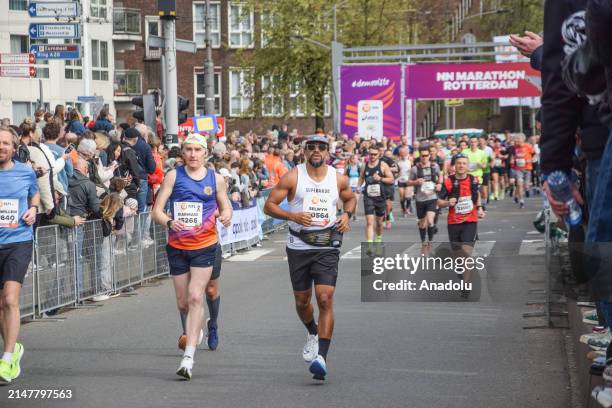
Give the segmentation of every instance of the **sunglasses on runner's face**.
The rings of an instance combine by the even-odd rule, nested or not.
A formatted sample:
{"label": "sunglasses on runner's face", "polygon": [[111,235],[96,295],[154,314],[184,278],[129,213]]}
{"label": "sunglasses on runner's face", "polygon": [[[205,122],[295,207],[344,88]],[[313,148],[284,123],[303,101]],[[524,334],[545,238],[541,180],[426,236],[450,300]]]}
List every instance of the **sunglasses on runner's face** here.
{"label": "sunglasses on runner's face", "polygon": [[306,149],[309,151],[313,151],[316,149],[317,149],[321,152],[327,151],[328,147],[328,145],[323,143],[310,143],[306,144]]}

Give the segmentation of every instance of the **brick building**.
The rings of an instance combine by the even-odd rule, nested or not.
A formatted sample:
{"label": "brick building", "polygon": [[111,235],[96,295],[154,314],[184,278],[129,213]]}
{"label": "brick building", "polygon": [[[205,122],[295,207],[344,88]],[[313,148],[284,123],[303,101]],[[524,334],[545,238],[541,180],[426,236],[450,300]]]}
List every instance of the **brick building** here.
{"label": "brick building", "polygon": [[[226,0],[211,0],[213,57],[215,68],[215,107],[218,115],[225,117],[227,130],[239,129],[243,133],[251,129],[260,132],[275,124],[288,123],[290,128],[297,128],[304,132],[314,132],[314,117],[306,116],[297,109],[291,109],[289,119],[283,119],[279,109],[270,108],[251,118],[242,116],[252,101],[244,93],[244,72],[237,68],[236,51],[261,46],[261,33],[257,28],[260,16],[252,12],[247,18],[239,3]],[[161,50],[149,46],[149,35],[163,36],[157,10],[157,2],[149,0],[125,0],[114,2],[113,17],[113,41],[115,53],[115,91],[114,100],[117,112],[117,119],[121,121],[132,121],[131,115],[135,108],[131,103],[132,97],[160,88],[161,69],[160,64]],[[197,54],[178,52],[178,93],[190,100],[189,114],[202,114],[204,103],[204,31],[205,1],[177,0],[176,38],[197,42]],[[326,128],[332,127],[330,98],[326,102]],[[298,93],[287,96],[291,102],[300,97]],[[272,101],[271,106],[279,105]]]}

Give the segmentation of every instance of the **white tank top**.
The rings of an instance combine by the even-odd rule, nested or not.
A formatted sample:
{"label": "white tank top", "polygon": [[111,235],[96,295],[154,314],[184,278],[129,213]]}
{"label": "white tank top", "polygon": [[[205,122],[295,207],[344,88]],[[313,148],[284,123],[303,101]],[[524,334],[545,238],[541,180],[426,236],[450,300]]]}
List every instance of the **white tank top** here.
{"label": "white tank top", "polygon": [[410,172],[411,168],[411,163],[409,159],[404,159],[406,160],[399,160],[397,163],[399,169],[398,180],[399,182],[406,183],[409,179]]}
{"label": "white tank top", "polygon": [[[339,196],[338,191],[336,170],[332,166],[327,166],[327,173],[324,179],[320,182],[316,182],[309,177],[305,164],[300,164],[296,166],[298,173],[298,180],[294,198],[289,203],[289,212],[295,213],[300,212],[307,212],[311,213],[312,224],[308,228],[293,222],[288,223],[290,228],[295,231],[308,230],[320,230],[328,228],[336,223],[336,206]],[[288,232],[288,248],[300,250],[313,249],[322,249],[322,248],[309,245],[305,243],[297,237]]]}

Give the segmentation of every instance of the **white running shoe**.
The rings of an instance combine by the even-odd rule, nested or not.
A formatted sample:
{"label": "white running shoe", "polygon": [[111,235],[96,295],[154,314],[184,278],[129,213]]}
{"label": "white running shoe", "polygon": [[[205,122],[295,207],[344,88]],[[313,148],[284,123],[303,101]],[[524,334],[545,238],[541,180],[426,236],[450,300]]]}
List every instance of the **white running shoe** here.
{"label": "white running shoe", "polygon": [[190,380],[192,377],[192,371],[194,362],[192,358],[188,356],[184,356],[181,361],[181,363],[176,373],[178,375],[185,378],[185,379]]}
{"label": "white running shoe", "polygon": [[318,344],[318,335],[312,335],[308,334],[306,344],[304,345],[303,352],[303,360],[309,363],[313,361],[317,357],[319,349]]}

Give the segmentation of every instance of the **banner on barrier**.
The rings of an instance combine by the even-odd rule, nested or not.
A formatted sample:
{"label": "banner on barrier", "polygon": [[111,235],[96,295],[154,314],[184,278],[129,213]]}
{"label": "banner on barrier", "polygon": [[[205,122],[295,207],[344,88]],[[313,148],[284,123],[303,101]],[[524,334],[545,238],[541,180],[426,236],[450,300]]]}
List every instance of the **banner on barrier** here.
{"label": "banner on barrier", "polygon": [[230,227],[226,228],[219,222],[217,220],[217,228],[219,235],[219,240],[221,245],[229,244],[241,241],[249,240],[259,236],[260,230],[260,225],[258,221],[258,211],[257,206],[246,208],[233,211],[232,222]]}

